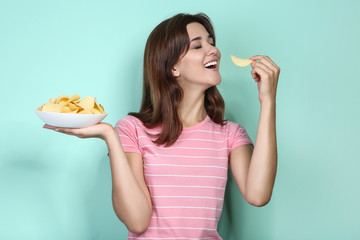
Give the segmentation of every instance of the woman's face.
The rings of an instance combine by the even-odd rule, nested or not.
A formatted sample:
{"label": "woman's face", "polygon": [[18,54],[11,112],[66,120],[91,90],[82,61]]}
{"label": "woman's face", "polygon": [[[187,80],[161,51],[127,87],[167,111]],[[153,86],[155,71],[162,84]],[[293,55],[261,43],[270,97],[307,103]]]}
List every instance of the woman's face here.
{"label": "woman's face", "polygon": [[219,72],[219,67],[221,55],[220,51],[214,46],[214,41],[207,31],[204,26],[199,23],[195,22],[187,25],[187,30],[190,41],[190,46],[186,54],[182,56],[173,69],[173,73],[180,85],[184,90],[191,89],[200,89],[203,91],[212,86],[214,86],[220,83],[221,79]]}

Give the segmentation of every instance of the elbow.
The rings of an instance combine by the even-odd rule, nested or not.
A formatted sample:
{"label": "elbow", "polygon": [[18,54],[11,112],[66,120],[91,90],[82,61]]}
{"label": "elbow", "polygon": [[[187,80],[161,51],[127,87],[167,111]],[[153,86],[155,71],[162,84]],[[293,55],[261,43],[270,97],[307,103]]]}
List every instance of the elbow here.
{"label": "elbow", "polygon": [[143,211],[141,215],[139,212],[131,214],[128,211],[127,214],[119,214],[120,212],[115,210],[115,212],[120,221],[125,225],[129,232],[136,234],[140,234],[146,231],[150,224],[151,215],[151,211],[144,213]]}
{"label": "elbow", "polygon": [[262,188],[248,188],[245,195],[245,198],[248,203],[256,207],[262,207],[266,205],[270,202],[272,195],[272,187],[271,189],[269,188],[266,189]]}
{"label": "elbow", "polygon": [[269,196],[256,196],[247,198],[246,201],[253,206],[258,207],[262,207],[266,205],[270,202],[271,196],[271,195]]}
{"label": "elbow", "polygon": [[136,234],[140,234],[146,231],[149,226],[151,217],[152,216],[146,217],[145,216],[141,217],[140,216],[136,218],[129,218],[122,220],[129,232]]}
{"label": "elbow", "polygon": [[268,204],[270,200],[271,199],[267,200],[260,199],[257,199],[253,200],[247,200],[248,203],[256,207],[262,207]]}
{"label": "elbow", "polygon": [[123,221],[122,221],[125,225],[129,232],[135,233],[136,234],[140,234],[146,231],[150,224],[151,215],[151,211],[145,214],[137,215],[129,217]]}
{"label": "elbow", "polygon": [[140,234],[144,232],[145,232],[149,225],[149,221],[148,223],[145,223],[145,221],[139,221],[139,222],[132,224],[126,225],[127,228],[129,232],[136,234]]}
{"label": "elbow", "polygon": [[129,232],[136,234],[140,234],[146,231],[150,224],[151,217],[152,213],[152,207],[147,205],[135,206],[124,207],[120,204],[117,202],[115,198],[113,198],[113,206],[116,214],[120,221],[125,225]]}
{"label": "elbow", "polygon": [[149,226],[151,217],[144,217],[146,216],[140,217],[140,216],[136,218],[127,219],[123,221],[122,221],[125,225],[129,232],[136,234],[140,234],[146,231]]}

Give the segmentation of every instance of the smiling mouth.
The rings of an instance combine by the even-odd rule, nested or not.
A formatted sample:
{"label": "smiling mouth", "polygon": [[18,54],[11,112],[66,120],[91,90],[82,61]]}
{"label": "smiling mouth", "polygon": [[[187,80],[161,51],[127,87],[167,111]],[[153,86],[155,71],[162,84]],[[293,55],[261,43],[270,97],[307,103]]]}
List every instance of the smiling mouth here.
{"label": "smiling mouth", "polygon": [[204,67],[208,69],[215,69],[217,66],[217,61],[216,60],[211,62],[210,62],[206,64],[205,65]]}

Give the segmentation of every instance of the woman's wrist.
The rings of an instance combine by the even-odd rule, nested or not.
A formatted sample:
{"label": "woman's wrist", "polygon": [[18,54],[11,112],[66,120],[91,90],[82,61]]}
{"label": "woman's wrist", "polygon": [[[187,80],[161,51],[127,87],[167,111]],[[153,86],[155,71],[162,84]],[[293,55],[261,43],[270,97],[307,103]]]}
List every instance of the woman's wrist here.
{"label": "woman's wrist", "polygon": [[106,143],[107,143],[112,141],[118,137],[117,134],[116,130],[110,125],[109,125],[104,132],[101,137]]}
{"label": "woman's wrist", "polygon": [[264,100],[260,102],[261,107],[264,108],[262,107],[269,108],[276,108],[276,103],[275,99],[266,99],[268,100]]}

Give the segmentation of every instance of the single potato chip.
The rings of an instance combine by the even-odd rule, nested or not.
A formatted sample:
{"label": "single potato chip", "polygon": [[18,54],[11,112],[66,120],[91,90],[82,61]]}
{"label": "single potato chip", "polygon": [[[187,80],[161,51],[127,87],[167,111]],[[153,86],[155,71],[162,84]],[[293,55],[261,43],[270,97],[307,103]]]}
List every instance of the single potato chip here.
{"label": "single potato chip", "polygon": [[89,110],[94,108],[94,99],[92,97],[88,96],[86,97],[85,97],[80,101],[78,105],[83,108]]}
{"label": "single potato chip", "polygon": [[48,103],[56,104],[57,102],[57,98],[52,98],[54,99],[50,98]]}
{"label": "single potato chip", "polygon": [[94,104],[94,109],[98,110],[100,114],[104,114],[104,110],[102,106],[97,103],[96,99],[95,97]]}
{"label": "single potato chip", "polygon": [[43,104],[37,109],[40,111],[42,111],[42,109],[45,104]]}
{"label": "single potato chip", "polygon": [[59,104],[67,105],[66,104],[68,103],[69,97],[66,95],[61,95],[59,96],[58,97],[56,103]]}
{"label": "single potato chip", "polygon": [[90,110],[92,114],[101,114],[101,112],[97,109],[94,108]]}
{"label": "single potato chip", "polygon": [[68,105],[69,102],[67,101],[70,99],[66,98],[64,98],[60,100],[58,98],[57,104],[60,104],[64,106]]}
{"label": "single potato chip", "polygon": [[76,111],[81,107],[73,103],[69,102],[67,106],[72,110],[70,111]]}
{"label": "single potato chip", "polygon": [[100,111],[103,115],[105,113],[104,108],[101,104],[99,104],[100,108]]}
{"label": "single potato chip", "polygon": [[73,111],[69,108],[71,107],[65,106],[63,106],[61,110],[61,113],[69,113]]}
{"label": "single potato chip", "polygon": [[82,114],[92,114],[92,112],[91,111],[87,109],[84,109],[79,112],[77,113]]}
{"label": "single potato chip", "polygon": [[63,106],[59,104],[47,103],[49,104],[45,104],[42,108],[42,111],[47,112],[54,112],[61,113],[61,110]]}
{"label": "single potato chip", "polygon": [[254,60],[248,59],[243,59],[236,57],[232,55],[231,54],[231,58],[234,64],[238,66],[243,67],[247,66]]}
{"label": "single potato chip", "polygon": [[72,95],[69,100],[69,102],[74,102],[80,100],[80,96],[76,94],[74,95]]}

